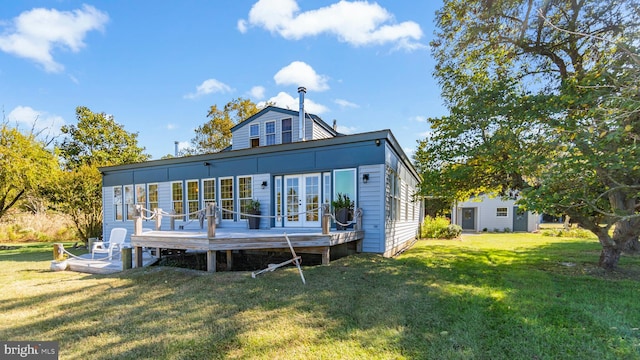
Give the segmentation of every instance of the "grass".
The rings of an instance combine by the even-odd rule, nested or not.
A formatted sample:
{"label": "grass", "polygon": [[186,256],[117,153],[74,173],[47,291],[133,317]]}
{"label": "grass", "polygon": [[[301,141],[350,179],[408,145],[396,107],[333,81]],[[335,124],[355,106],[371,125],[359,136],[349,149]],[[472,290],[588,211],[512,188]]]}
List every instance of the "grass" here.
{"label": "grass", "polygon": [[464,234],[463,240],[421,241],[397,258],[387,259],[365,253],[333,261],[330,266],[304,267],[307,285],[302,285],[295,268],[281,269],[254,279],[246,272],[208,274],[203,272],[165,267],[134,269],[114,275],[96,275],[49,271],[51,244],[19,244],[15,249],[0,251],[0,340],[59,340],[62,359],[292,359],[640,359],[640,305],[636,299],[640,284],[640,258],[622,257],[619,272],[602,272],[595,266],[600,248],[594,239],[560,239],[531,234]]}

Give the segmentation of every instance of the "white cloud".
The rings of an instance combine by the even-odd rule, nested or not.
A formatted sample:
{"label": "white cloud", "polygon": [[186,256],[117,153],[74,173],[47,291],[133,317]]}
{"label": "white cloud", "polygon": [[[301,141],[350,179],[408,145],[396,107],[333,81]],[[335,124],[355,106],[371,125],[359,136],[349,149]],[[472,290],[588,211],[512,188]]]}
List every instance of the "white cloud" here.
{"label": "white cloud", "polygon": [[412,121],[424,123],[428,123],[428,121],[427,117],[418,115],[418,116],[411,117],[410,120]]}
{"label": "white cloud", "polygon": [[339,133],[346,134],[352,134],[357,132],[357,128],[358,127],[337,125],[337,130]]}
{"label": "white cloud", "polygon": [[277,85],[288,85],[303,86],[311,91],[324,91],[329,89],[327,82],[329,77],[317,74],[315,70],[309,65],[304,62],[298,61],[293,61],[293,62],[279,70],[273,77]]}
{"label": "white cloud", "polygon": [[178,143],[178,147],[179,151],[182,151],[186,149],[190,148],[190,142],[186,141],[182,141]]}
{"label": "white cloud", "polygon": [[194,99],[207,94],[214,93],[224,93],[231,92],[232,88],[225,84],[215,79],[206,79],[201,85],[197,86],[195,93],[191,93],[184,95],[184,98],[190,99]]}
{"label": "white cloud", "polygon": [[252,87],[249,93],[252,98],[259,100],[265,97],[265,88],[261,86],[255,86],[253,87]]}
{"label": "white cloud", "polygon": [[[284,92],[281,92],[277,95],[267,100],[267,102],[273,103],[275,106],[292,110],[297,111],[299,108],[299,98],[294,98],[290,95]],[[327,112],[329,109],[325,106],[314,102],[307,97],[305,97],[305,104],[304,104],[306,112],[318,115]],[[261,102],[257,104],[260,107],[264,106],[266,102]]]}
{"label": "white cloud", "polygon": [[237,28],[239,32],[243,34],[247,32],[248,31],[247,24],[246,20],[240,19],[237,23]]}
{"label": "white cloud", "polygon": [[24,130],[30,131],[32,130],[36,133],[40,133],[55,136],[60,135],[60,130],[61,126],[65,125],[65,121],[61,116],[49,114],[45,112],[36,110],[27,106],[18,106],[8,113],[7,119],[10,121],[15,121],[18,127]]}
{"label": "white cloud", "polygon": [[166,129],[169,130],[173,130],[177,128],[177,126],[175,124],[171,123],[170,123],[166,125]]}
{"label": "white cloud", "polygon": [[415,153],[415,149],[414,148],[410,148],[404,147],[403,150],[406,155],[411,158],[414,154]]}
{"label": "white cloud", "polygon": [[334,4],[301,13],[296,0],[260,0],[252,6],[247,20],[238,20],[238,29],[241,33],[245,33],[249,26],[261,27],[286,39],[298,40],[305,37],[329,34],[336,36],[338,40],[355,46],[391,44],[395,44],[395,48],[401,48],[409,51],[427,47],[419,42],[423,35],[422,29],[416,22],[410,21],[395,23],[393,15],[376,3],[370,3],[366,1],[340,1]]}
{"label": "white cloud", "polygon": [[5,30],[0,37],[0,50],[14,55],[32,60],[43,66],[47,72],[63,72],[64,66],[56,62],[53,58],[52,52],[53,48],[64,48],[77,52],[85,46],[84,39],[88,32],[94,30],[102,31],[109,18],[107,14],[89,5],[83,5],[82,9],[78,9],[71,11],[60,11],[53,9],[38,8],[23,12],[17,17],[13,19],[11,28]]}
{"label": "white cloud", "polygon": [[340,106],[342,108],[359,108],[360,106],[356,104],[343,99],[337,99],[333,101]]}

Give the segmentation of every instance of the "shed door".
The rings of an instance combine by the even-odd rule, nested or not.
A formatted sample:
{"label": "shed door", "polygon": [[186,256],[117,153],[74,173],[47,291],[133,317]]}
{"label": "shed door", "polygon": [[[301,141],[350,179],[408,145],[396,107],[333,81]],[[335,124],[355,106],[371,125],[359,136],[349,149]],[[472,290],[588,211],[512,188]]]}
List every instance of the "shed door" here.
{"label": "shed door", "polygon": [[475,222],[475,208],[462,208],[462,220],[461,225],[463,230],[474,230],[476,229]]}
{"label": "shed door", "polygon": [[513,215],[514,213],[513,222],[513,231],[524,231],[524,232],[528,231],[528,214],[527,212],[520,209],[516,205],[513,209]]}

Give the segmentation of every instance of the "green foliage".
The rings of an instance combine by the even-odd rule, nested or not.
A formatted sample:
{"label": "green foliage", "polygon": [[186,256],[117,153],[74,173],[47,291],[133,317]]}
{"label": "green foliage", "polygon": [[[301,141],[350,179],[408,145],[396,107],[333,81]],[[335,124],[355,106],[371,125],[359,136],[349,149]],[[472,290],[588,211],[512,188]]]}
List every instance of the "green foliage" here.
{"label": "green foliage", "polygon": [[147,161],[151,157],[144,153],[145,149],[138,146],[137,139],[137,133],[130,133],[124,130],[123,126],[115,122],[113,115],[108,115],[104,113],[94,113],[86,107],[78,106],[76,110],[77,125],[66,125],[61,128],[62,133],[67,135],[59,146],[60,156],[64,159],[66,167],[71,169],[83,165],[88,165],[96,167]]}
{"label": "green foliage", "polygon": [[38,188],[55,178],[55,174],[58,167],[57,159],[50,151],[46,149],[45,144],[37,140],[33,134],[25,135],[15,128],[10,127],[4,122],[0,126],[0,219],[23,198],[37,193]]}
{"label": "green foliage", "polygon": [[184,151],[186,155],[190,155],[217,152],[221,151],[231,145],[231,129],[236,125],[258,112],[261,109],[249,99],[238,98],[227,103],[221,111],[216,105],[212,105],[207,114],[208,121],[195,130],[196,135],[191,141],[191,148]]}
{"label": "green foliage", "polygon": [[[438,32],[432,44],[437,62],[435,74],[439,80],[450,115],[431,120],[432,134],[420,143],[415,156],[416,165],[423,175],[421,194],[425,196],[437,195],[450,199],[464,200],[481,193],[506,194],[510,191],[519,191],[521,207],[540,213],[566,215],[598,236],[602,245],[601,264],[604,268],[614,269],[620,252],[640,252],[640,194],[638,186],[640,182],[640,99],[637,88],[640,78],[640,60],[635,47],[640,41],[640,0],[631,0],[621,3],[615,0],[578,2],[534,0],[526,3],[512,1],[446,0],[437,15]],[[615,225],[613,236],[608,231]]]}
{"label": "green foliage", "polygon": [[337,198],[331,202],[332,207],[335,211],[339,209],[346,209],[350,211],[354,211],[354,203],[347,194],[342,193],[338,193]]}
{"label": "green foliage", "polygon": [[550,229],[542,230],[541,233],[544,236],[554,237],[575,238],[593,238],[594,234],[590,231],[580,228],[574,228],[567,230],[559,228],[557,229]]}
{"label": "green foliage", "polygon": [[59,146],[59,153],[64,161],[65,169],[56,181],[43,189],[43,193],[50,199],[55,209],[71,217],[80,236],[85,241],[90,237],[98,237],[102,232],[102,177],[98,169],[99,166],[107,166],[146,161],[150,158],[137,143],[137,134],[127,132],[120,124],[116,123],[113,116],[102,113],[94,113],[86,107],[76,107],[77,125],[63,126],[61,130],[67,135]]}
{"label": "green foliage", "polygon": [[442,239],[452,239],[457,238],[462,234],[462,229],[459,225],[451,224],[449,219],[444,217],[436,217],[426,216],[422,223],[421,230],[421,238]]}

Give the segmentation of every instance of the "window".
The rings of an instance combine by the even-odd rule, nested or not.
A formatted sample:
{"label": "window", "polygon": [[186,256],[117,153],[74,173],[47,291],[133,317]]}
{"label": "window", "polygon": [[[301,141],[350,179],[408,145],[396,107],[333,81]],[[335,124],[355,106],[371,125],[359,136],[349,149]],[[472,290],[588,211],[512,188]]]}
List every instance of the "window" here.
{"label": "window", "polygon": [[215,179],[204,179],[203,182],[203,208],[207,206],[216,202]]}
{"label": "window", "polygon": [[122,221],[123,219],[123,211],[122,192],[122,188],[118,186],[113,188],[113,193],[114,215],[114,219],[117,220]]}
{"label": "window", "polygon": [[133,185],[125,185],[124,188],[124,198],[126,217],[127,220],[133,220],[134,214],[135,214],[134,207],[134,196]]}
{"label": "window", "polygon": [[148,184],[147,188],[148,198],[148,206],[149,210],[153,210],[158,208],[159,207],[158,198],[158,185],[156,184]]}
{"label": "window", "polygon": [[396,172],[389,167],[387,167],[387,174],[386,187],[385,191],[386,197],[385,207],[386,215],[387,220],[399,220],[401,215],[400,214],[401,210],[400,206],[401,202],[400,195],[400,190],[401,184],[400,179]]}
{"label": "window", "polygon": [[283,213],[282,202],[282,176],[278,176],[274,178],[275,184],[275,206],[276,222],[276,226],[280,226]]}
{"label": "window", "polygon": [[310,176],[305,178],[305,195],[306,209],[303,210],[306,212],[306,221],[319,221],[319,211],[320,203],[319,199],[320,191],[319,176]]}
{"label": "window", "polygon": [[172,182],[172,203],[173,211],[177,214],[184,214],[184,202],[183,204],[184,199],[182,182]]}
{"label": "window", "polygon": [[496,216],[499,217],[507,217],[508,215],[508,211],[506,207],[498,207],[496,211]]}
{"label": "window", "polygon": [[250,127],[250,140],[251,144],[250,144],[252,148],[260,146],[259,145],[259,138],[260,134],[259,129],[259,124],[251,124]]}
{"label": "window", "polygon": [[220,196],[221,202],[222,216],[221,216],[223,220],[234,220],[234,193],[233,178],[224,178],[220,180]]}
{"label": "window", "polygon": [[282,122],[282,143],[291,143],[292,141],[292,119],[290,118],[288,119],[283,119]]}
{"label": "window", "polygon": [[323,202],[326,203],[330,203],[331,201],[331,173],[327,172],[323,174]]}
{"label": "window", "polygon": [[190,180],[186,182],[187,188],[187,209],[189,219],[198,219],[198,214],[196,213],[199,208],[199,193],[198,188],[199,182],[196,180]]}
{"label": "window", "polygon": [[276,138],[275,121],[270,121],[265,123],[265,139],[266,145],[272,145],[276,144]]}
{"label": "window", "polygon": [[[247,213],[247,207],[252,199],[252,177],[238,177],[238,196],[240,207],[240,213]],[[242,214],[240,219],[245,219],[248,217]]]}
{"label": "window", "polygon": [[345,169],[341,170],[334,170],[334,199],[337,199],[338,194],[340,193],[348,195],[350,199],[354,202],[354,206],[357,207],[356,198],[357,198],[356,189],[356,169]]}
{"label": "window", "polygon": [[[140,205],[144,208],[146,209],[147,207],[147,203],[146,186],[143,184],[138,184],[136,185],[135,186],[135,203],[136,205]],[[146,215],[146,213],[143,209],[142,216]]]}

